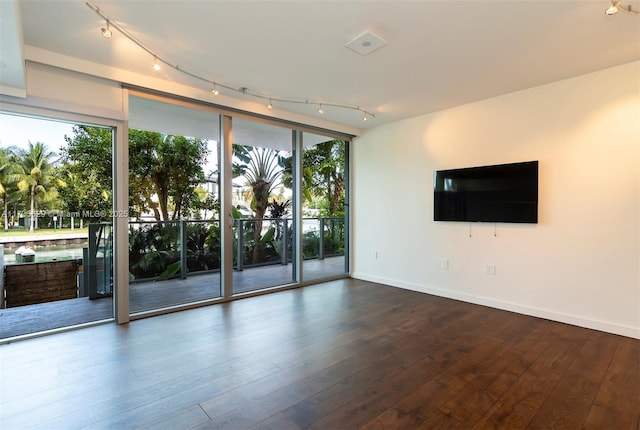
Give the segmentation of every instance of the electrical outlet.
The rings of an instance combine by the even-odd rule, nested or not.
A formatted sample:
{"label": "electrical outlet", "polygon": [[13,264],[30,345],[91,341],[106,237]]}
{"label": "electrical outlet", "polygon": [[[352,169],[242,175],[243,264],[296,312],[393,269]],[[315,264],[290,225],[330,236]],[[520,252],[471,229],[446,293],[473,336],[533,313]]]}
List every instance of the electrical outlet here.
{"label": "electrical outlet", "polygon": [[495,275],[496,273],[496,266],[494,265],[488,264],[484,266],[484,274],[491,275]]}
{"label": "electrical outlet", "polygon": [[449,267],[449,262],[446,258],[441,261],[441,268],[445,270],[447,270]]}

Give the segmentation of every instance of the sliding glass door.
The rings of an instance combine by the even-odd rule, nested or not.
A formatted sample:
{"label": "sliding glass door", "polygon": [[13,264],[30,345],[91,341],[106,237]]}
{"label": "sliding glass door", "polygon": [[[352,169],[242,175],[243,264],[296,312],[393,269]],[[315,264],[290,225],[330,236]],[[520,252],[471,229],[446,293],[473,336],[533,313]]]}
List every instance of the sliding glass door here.
{"label": "sliding glass door", "polygon": [[302,155],[302,219],[303,279],[307,281],[343,275],[348,271],[347,211],[348,159],[348,142],[319,134],[302,133],[303,148]]}
{"label": "sliding glass door", "polygon": [[129,303],[131,315],[139,315],[200,303],[209,303],[266,289],[294,286],[302,282],[346,276],[347,271],[348,230],[345,206],[347,185],[348,142],[329,135],[301,131],[276,121],[219,113],[214,107],[134,92],[129,96]]}
{"label": "sliding glass door", "polygon": [[209,111],[147,98],[131,96],[129,106],[129,261],[130,283],[129,293],[131,314],[218,298],[221,294],[221,234],[219,194],[219,116]]}
{"label": "sliding glass door", "polygon": [[291,284],[295,281],[292,261],[294,238],[292,211],[293,193],[292,160],[293,154],[292,129],[237,118],[232,121],[233,138],[232,157],[233,176],[232,212],[234,236],[233,293],[237,294],[272,287]]}
{"label": "sliding glass door", "polygon": [[[125,89],[128,99],[126,122],[104,120],[108,126],[87,125],[61,114],[69,123],[0,113],[0,187],[4,232],[0,236],[0,273],[5,273],[1,306],[2,328],[19,329],[21,322],[32,321],[29,329],[0,333],[0,339],[115,317],[118,322],[195,305],[222,301],[263,290],[298,286],[308,282],[345,276],[348,272],[348,238],[347,207],[349,142],[329,133],[313,132],[279,121],[228,112],[224,108]],[[57,296],[33,303],[19,303],[14,283],[22,290],[35,286],[35,272],[16,278],[14,265],[36,270],[47,255],[52,266],[74,266],[60,276],[72,277],[72,296]],[[47,306],[48,310],[32,309],[43,318],[28,318],[30,306]],[[16,129],[27,137],[17,139]],[[26,166],[29,160],[42,164]],[[73,310],[70,304],[84,304]],[[43,290],[37,297],[50,294]],[[128,123],[128,130],[119,127]]]}
{"label": "sliding glass door", "polygon": [[0,113],[0,192],[2,228],[0,234],[0,339],[8,338],[113,318],[113,207],[113,160],[114,128],[89,125],[80,122],[64,122],[39,117]]}

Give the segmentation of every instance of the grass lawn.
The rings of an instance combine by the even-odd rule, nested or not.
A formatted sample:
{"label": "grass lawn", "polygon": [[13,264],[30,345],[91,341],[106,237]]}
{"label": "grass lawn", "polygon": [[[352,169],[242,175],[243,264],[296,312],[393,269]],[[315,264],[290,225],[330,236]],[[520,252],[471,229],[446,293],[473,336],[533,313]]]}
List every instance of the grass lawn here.
{"label": "grass lawn", "polygon": [[10,229],[6,232],[2,229],[0,229],[0,237],[15,236],[37,236],[41,235],[62,234],[72,234],[83,233],[88,234],[88,227],[81,228],[76,228],[72,231],[70,228],[60,229],[38,229],[32,232],[29,231],[29,229]]}

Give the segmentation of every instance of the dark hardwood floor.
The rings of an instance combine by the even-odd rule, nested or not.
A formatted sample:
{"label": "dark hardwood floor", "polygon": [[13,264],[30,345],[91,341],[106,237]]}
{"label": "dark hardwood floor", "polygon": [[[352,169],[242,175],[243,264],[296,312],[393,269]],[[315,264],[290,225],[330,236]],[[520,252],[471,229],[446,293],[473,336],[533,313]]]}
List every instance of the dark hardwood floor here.
{"label": "dark hardwood floor", "polygon": [[[111,296],[94,300],[79,298],[8,308],[0,310],[0,340],[50,330],[113,318],[113,302]],[[130,309],[132,313],[141,312],[217,298],[221,297],[220,280],[220,273],[190,275],[185,279],[173,279],[162,281],[149,281],[130,284]],[[292,283],[292,264],[282,265],[271,265],[246,268],[242,271],[233,271],[233,293],[243,293],[259,289]],[[340,257],[329,257],[322,260],[312,259],[303,262],[305,280],[312,280],[325,277],[338,276],[345,273],[344,256]]]}
{"label": "dark hardwood floor", "polygon": [[0,346],[0,429],[34,428],[53,429],[87,428],[114,429],[143,428],[176,429],[431,429],[540,428],[637,429],[640,421],[640,340],[632,339],[362,281],[348,279],[135,321],[125,326],[107,324]]}

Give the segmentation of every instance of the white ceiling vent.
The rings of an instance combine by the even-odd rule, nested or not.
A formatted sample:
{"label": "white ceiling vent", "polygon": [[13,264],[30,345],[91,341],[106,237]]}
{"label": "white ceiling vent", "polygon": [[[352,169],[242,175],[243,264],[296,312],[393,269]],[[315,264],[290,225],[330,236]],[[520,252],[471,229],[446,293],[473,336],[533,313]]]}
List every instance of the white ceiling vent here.
{"label": "white ceiling vent", "polygon": [[363,55],[367,55],[373,52],[386,45],[387,41],[376,35],[368,31],[365,31],[346,44],[345,46],[359,54]]}

